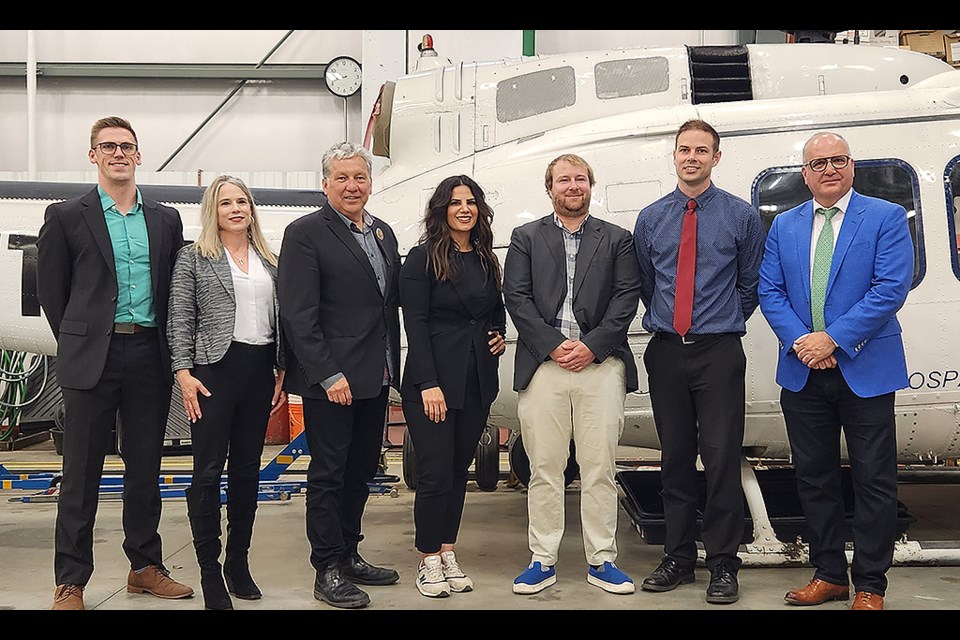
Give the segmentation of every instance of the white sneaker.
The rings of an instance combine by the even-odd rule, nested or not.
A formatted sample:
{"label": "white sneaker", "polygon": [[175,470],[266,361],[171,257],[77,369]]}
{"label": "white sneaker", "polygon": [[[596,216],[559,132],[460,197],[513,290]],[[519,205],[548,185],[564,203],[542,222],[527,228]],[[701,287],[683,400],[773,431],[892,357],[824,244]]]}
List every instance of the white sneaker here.
{"label": "white sneaker", "polygon": [[473,590],[473,581],[468,577],[464,573],[459,566],[453,551],[448,551],[441,553],[443,566],[443,575],[452,592],[468,592]]}
{"label": "white sneaker", "polygon": [[421,594],[428,597],[449,597],[451,588],[444,577],[443,565],[440,555],[431,555],[423,558],[418,568],[417,587]]}

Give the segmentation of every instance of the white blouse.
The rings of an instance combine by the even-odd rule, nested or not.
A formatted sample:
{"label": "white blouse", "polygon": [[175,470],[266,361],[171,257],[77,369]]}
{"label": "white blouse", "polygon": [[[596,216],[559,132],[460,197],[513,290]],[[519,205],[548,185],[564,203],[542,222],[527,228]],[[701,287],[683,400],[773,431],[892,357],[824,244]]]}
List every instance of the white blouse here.
{"label": "white blouse", "polygon": [[233,256],[227,251],[233,281],[236,303],[235,323],[233,333],[233,340],[254,345],[263,345],[273,342],[276,323],[274,308],[274,289],[272,279],[252,246],[249,244],[247,255],[248,273],[244,273],[236,263]]}

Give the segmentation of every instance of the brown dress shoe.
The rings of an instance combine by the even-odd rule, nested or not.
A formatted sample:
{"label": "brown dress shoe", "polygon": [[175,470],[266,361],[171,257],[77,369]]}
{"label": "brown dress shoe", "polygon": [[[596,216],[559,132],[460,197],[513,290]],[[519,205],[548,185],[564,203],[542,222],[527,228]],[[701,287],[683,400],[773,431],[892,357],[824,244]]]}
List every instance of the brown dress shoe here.
{"label": "brown dress shoe", "polygon": [[884,597],[871,592],[860,591],[855,594],[854,601],[851,606],[851,610],[883,610]]}
{"label": "brown dress shoe", "polygon": [[79,585],[69,584],[65,584],[56,586],[54,602],[51,610],[84,610],[83,595],[83,587]]}
{"label": "brown dress shoe", "polygon": [[828,601],[849,599],[849,585],[838,585],[814,578],[804,588],[790,591],[784,596],[784,600],[789,604],[803,606],[819,605]]}
{"label": "brown dress shoe", "polygon": [[192,588],[177,582],[169,577],[169,573],[152,564],[139,573],[131,570],[128,575],[127,592],[132,593],[149,593],[160,598],[171,599],[179,599],[193,596],[194,592]]}

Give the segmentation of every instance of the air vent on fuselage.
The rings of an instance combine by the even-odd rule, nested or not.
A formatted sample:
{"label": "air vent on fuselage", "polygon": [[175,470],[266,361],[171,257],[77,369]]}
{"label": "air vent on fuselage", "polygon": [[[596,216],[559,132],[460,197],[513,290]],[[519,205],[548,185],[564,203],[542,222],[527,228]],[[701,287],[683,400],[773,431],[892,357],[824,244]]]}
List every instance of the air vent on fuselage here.
{"label": "air vent on fuselage", "polygon": [[687,46],[691,80],[691,99],[694,104],[752,100],[753,96],[748,49],[743,45],[736,46]]}

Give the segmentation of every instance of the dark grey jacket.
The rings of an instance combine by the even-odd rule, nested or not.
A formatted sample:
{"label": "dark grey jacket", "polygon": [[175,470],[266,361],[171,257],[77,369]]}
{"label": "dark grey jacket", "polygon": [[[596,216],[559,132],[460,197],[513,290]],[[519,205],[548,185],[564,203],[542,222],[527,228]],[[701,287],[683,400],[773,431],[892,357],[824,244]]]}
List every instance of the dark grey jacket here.
{"label": "dark grey jacket", "polygon": [[[219,361],[226,353],[232,341],[236,309],[236,300],[230,266],[225,252],[216,260],[201,256],[192,245],[186,245],[178,253],[172,278],[167,327],[167,339],[170,347],[172,371],[191,369],[196,365],[208,365]],[[284,356],[280,325],[279,305],[276,290],[277,269],[261,256],[261,261],[274,282],[274,309],[276,324],[274,337],[276,368],[284,370]]]}
{"label": "dark grey jacket", "polygon": [[[573,288],[573,311],[582,333],[581,341],[595,354],[598,363],[611,355],[624,361],[627,393],[638,389],[638,374],[634,356],[627,341],[629,326],[638,309],[640,290],[639,269],[631,233],[624,228],[591,216],[586,219],[577,258]],[[553,324],[567,293],[565,252],[562,233],[555,223],[553,213],[515,228],[505,260],[503,290],[505,305],[517,330],[518,342],[515,354],[514,390],[520,391],[526,388],[540,364],[549,359],[551,352],[566,339]]]}

